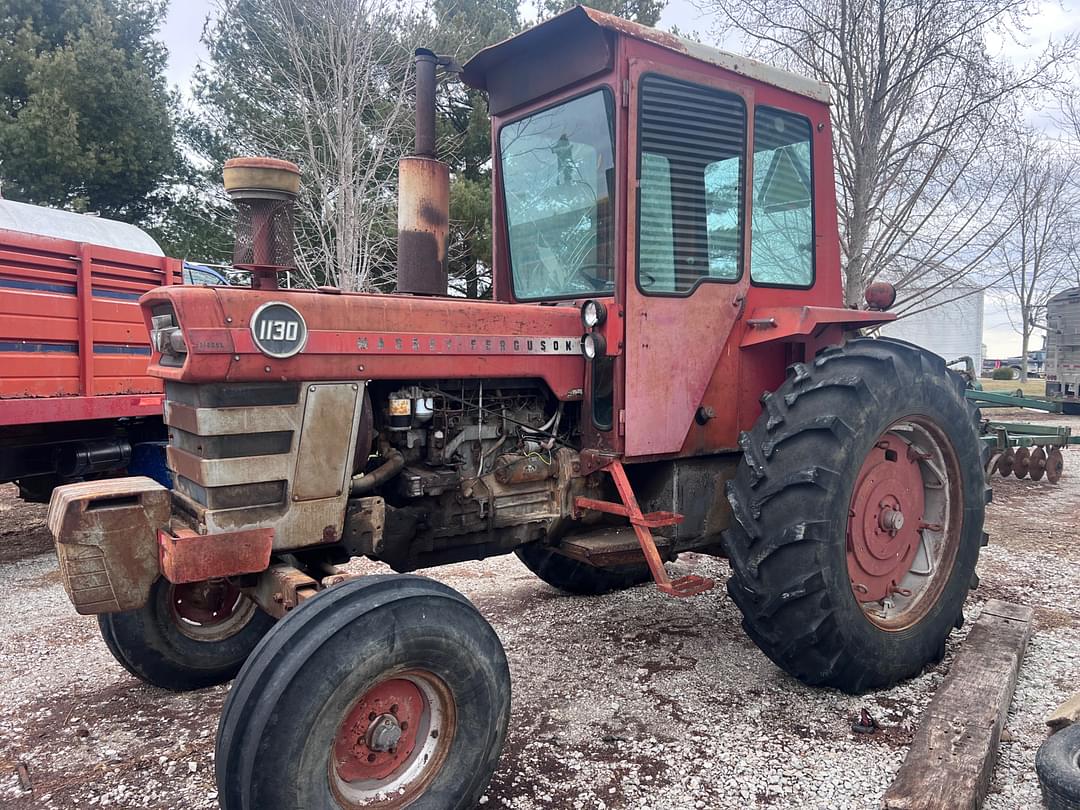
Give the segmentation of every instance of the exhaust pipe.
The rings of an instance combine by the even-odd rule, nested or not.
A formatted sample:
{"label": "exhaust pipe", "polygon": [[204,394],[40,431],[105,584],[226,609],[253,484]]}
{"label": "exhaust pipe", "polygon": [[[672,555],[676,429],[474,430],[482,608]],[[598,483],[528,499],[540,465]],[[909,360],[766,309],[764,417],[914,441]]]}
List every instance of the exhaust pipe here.
{"label": "exhaust pipe", "polygon": [[435,111],[436,67],[449,63],[426,48],[415,51],[416,97],[414,155],[399,160],[398,200],[397,292],[419,295],[446,295],[448,287],[447,249],[449,225],[449,166],[436,158]]}

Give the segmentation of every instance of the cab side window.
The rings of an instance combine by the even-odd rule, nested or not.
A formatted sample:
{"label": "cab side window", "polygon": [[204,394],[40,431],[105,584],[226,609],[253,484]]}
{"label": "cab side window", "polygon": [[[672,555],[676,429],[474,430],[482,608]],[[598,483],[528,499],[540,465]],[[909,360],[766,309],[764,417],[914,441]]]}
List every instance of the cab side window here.
{"label": "cab side window", "polygon": [[814,279],[814,252],[812,201],[811,126],[806,118],[771,108],[758,107],[754,117],[754,154],[750,265],[752,281],[757,284],[796,287],[811,286]]}
{"label": "cab side window", "polygon": [[640,83],[639,142],[638,286],[647,294],[687,294],[703,281],[734,281],[740,276],[742,256],[742,225],[746,110],[738,95],[650,73]]}

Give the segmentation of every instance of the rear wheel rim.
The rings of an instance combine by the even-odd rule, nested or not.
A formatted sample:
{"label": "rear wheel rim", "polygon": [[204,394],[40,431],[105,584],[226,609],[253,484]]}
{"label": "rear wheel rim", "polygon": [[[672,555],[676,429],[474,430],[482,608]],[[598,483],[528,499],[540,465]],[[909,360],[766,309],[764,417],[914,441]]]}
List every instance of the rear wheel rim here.
{"label": "rear wheel rim", "polygon": [[169,585],[168,597],[175,624],[182,634],[195,640],[207,642],[224,640],[238,633],[251,619],[257,606],[227,580],[212,580],[203,582]]}
{"label": "rear wheel rim", "polygon": [[371,687],[350,706],[331,743],[329,777],[333,794],[342,808],[403,808],[420,797],[443,767],[456,730],[456,704],[447,685],[432,673],[420,670],[408,670],[383,679]]}
{"label": "rear wheel rim", "polygon": [[899,631],[918,623],[936,603],[949,580],[959,547],[962,524],[962,502],[961,481],[956,453],[944,432],[928,417],[910,416],[892,423],[879,437],[860,468],[850,501],[847,531],[847,562],[852,591],[867,619],[882,630]]}

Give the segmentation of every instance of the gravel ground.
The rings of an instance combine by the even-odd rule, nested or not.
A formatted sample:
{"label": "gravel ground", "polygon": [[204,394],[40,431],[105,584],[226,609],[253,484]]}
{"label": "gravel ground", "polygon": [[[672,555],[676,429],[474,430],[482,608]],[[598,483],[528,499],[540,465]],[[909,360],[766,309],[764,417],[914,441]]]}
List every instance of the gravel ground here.
{"label": "gravel ground", "polygon": [[[564,597],[537,580],[513,556],[427,572],[467,594],[493,624],[507,649],[515,688],[508,743],[482,806],[533,810],[544,808],[876,808],[907,749],[920,714],[947,670],[964,634],[954,633],[944,662],[895,689],[854,697],[804,687],[778,671],[742,633],[736,609],[721,589],[689,601],[666,598],[648,586],[601,598]],[[179,695],[144,686],[114,662],[100,640],[94,619],[75,615],[62,590],[42,508],[16,501],[12,487],[0,487],[0,613],[8,618],[0,627],[0,806],[8,808],[216,808],[212,742],[226,687]],[[1045,734],[1043,715],[1080,686],[1080,527],[1080,453],[1067,453],[1066,475],[1058,485],[996,478],[987,522],[992,541],[980,560],[981,587],[968,599],[968,627],[988,597],[1034,605],[1037,629],[1026,656],[986,808],[994,810],[1040,807],[1033,757]],[[724,579],[728,568],[722,560],[686,555],[675,567]],[[852,734],[849,724],[861,707],[869,710],[883,728],[871,737]],[[356,570],[378,570],[372,563],[354,563]]]}

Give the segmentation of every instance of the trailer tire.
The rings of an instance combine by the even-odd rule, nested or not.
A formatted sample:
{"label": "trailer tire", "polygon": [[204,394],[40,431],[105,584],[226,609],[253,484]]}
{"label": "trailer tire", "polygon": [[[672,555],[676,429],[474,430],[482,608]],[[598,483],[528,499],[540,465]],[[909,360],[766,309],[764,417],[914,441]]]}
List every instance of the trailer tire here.
{"label": "trailer tire", "polygon": [[230,613],[221,620],[199,624],[184,618],[178,610],[176,586],[160,577],[153,585],[146,605],[140,609],[97,616],[103,640],[115,659],[131,674],[151,685],[174,691],[188,691],[224,683],[235,676],[248,656],[276,621],[239,593],[229,607]]}
{"label": "trailer tire", "polygon": [[1080,810],[1080,725],[1073,724],[1050,736],[1040,747],[1036,755],[1035,764],[1042,792],[1044,804],[1048,810]]}
{"label": "trailer tire", "polygon": [[464,810],[475,806],[494,772],[505,736],[510,710],[510,676],[503,648],[493,629],[465,597],[441,583],[418,576],[388,575],[354,579],[321,592],[292,611],[266,636],[243,667],[228,696],[219,722],[215,772],[222,810],[300,807],[309,808],[406,807],[416,810]]}
{"label": "trailer tire", "polygon": [[978,411],[965,400],[963,380],[938,357],[901,340],[859,338],[822,351],[811,363],[794,363],[780,389],[763,396],[763,412],[752,430],[739,436],[744,453],[727,493],[734,517],[723,539],[732,570],[727,590],[743,614],[743,629],[775,664],[803,682],[855,693],[889,686],[942,659],[948,634],[963,623],[962,608],[968,591],[977,581],[975,569],[983,535],[984,504],[991,498],[983,469],[983,450],[977,434]]}
{"label": "trailer tire", "polygon": [[558,553],[549,547],[538,543],[530,543],[517,549],[515,553],[525,566],[539,578],[556,589],[575,595],[600,595],[635,587],[651,580],[651,572],[646,564],[613,568],[602,568],[590,565]]}

